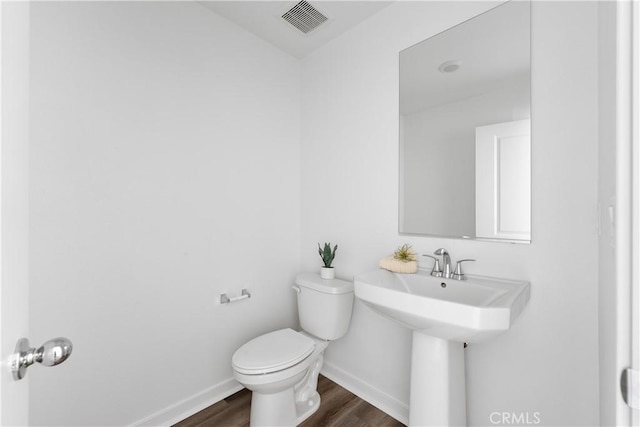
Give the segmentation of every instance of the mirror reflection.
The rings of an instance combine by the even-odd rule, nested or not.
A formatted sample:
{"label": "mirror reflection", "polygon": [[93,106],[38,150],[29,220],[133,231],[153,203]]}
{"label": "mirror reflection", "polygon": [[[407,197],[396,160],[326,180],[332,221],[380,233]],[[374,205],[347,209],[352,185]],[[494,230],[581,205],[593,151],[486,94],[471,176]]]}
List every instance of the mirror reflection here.
{"label": "mirror reflection", "polygon": [[476,239],[521,242],[530,242],[530,116],[530,2],[510,1],[403,51],[400,55],[400,233]]}

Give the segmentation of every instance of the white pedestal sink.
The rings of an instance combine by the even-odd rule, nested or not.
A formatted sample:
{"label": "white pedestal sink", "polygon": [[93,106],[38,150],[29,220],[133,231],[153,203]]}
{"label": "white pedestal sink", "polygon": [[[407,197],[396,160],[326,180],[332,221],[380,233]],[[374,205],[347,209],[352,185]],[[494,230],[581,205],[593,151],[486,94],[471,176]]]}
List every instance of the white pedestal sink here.
{"label": "white pedestal sink", "polygon": [[484,341],[509,329],[524,308],[529,299],[530,285],[526,282],[475,276],[470,276],[463,281],[433,277],[428,272],[420,271],[415,274],[397,274],[382,269],[355,276],[354,287],[356,297],[375,311],[413,330],[409,426],[466,426],[465,369],[463,343]]}

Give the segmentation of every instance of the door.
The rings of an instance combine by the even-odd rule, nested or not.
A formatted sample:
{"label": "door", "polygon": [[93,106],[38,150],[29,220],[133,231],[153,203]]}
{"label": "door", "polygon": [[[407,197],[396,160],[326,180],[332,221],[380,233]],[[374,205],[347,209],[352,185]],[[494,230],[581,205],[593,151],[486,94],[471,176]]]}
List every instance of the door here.
{"label": "door", "polygon": [[475,173],[476,191],[476,237],[486,239],[530,240],[531,161],[530,136],[530,120],[521,120],[476,127],[476,169]]}
{"label": "door", "polygon": [[630,276],[632,303],[631,308],[631,368],[628,372],[635,382],[631,381],[627,385],[635,385],[634,395],[630,400],[631,411],[630,422],[632,426],[640,426],[640,360],[640,115],[640,60],[638,56],[640,52],[640,2],[635,0],[626,4],[619,4],[620,22],[622,36],[629,40],[624,46],[631,52],[627,65],[630,70],[628,75],[624,73],[624,78],[629,84],[624,87],[628,90],[629,98],[623,99],[629,107],[630,105],[628,131],[631,143],[631,207],[631,218],[630,265]]}
{"label": "door", "polygon": [[616,424],[623,426],[640,426],[640,130],[639,126],[640,116],[640,72],[638,55],[640,51],[640,12],[638,0],[631,2],[616,1],[615,29],[617,78],[616,133],[617,131],[616,164],[617,173],[615,207],[612,215],[615,233],[615,256],[618,299],[616,310],[618,314],[617,337],[616,348],[611,351],[617,351],[616,367],[619,374],[619,390],[616,396]]}
{"label": "door", "polygon": [[8,364],[19,338],[28,336],[28,141],[29,2],[1,1],[0,12],[0,200],[0,356],[2,361],[0,379],[0,425],[28,425],[28,376],[20,381],[14,381]]}

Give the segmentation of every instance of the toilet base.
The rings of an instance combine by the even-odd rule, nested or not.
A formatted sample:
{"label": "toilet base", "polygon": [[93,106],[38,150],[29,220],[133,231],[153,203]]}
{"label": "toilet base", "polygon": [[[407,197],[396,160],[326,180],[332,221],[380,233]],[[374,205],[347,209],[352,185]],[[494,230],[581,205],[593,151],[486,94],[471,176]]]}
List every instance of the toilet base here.
{"label": "toilet base", "polygon": [[321,402],[320,395],[316,391],[307,401],[301,402],[294,402],[293,390],[290,388],[279,393],[267,394],[253,393],[252,398],[250,420],[250,426],[255,427],[262,426],[266,427],[283,426],[290,427],[298,425],[303,422],[318,410]]}
{"label": "toilet base", "polygon": [[250,417],[250,426],[255,427],[292,426],[297,425],[296,407],[294,401],[293,388],[288,388],[277,393],[271,393],[267,394],[255,392],[252,393],[252,397]]}
{"label": "toilet base", "polygon": [[281,426],[292,427],[300,424],[317,411],[321,403],[321,399],[317,389],[319,373],[323,364],[323,353],[329,342],[309,336],[316,341],[314,352],[306,359],[304,364],[300,364],[282,371],[260,375],[246,375],[233,371],[236,380],[252,391],[250,422],[250,427],[270,427]]}
{"label": "toilet base", "polygon": [[295,424],[300,424],[308,418],[314,413],[318,410],[321,401],[319,393],[317,391],[305,402],[296,402],[297,423]]}

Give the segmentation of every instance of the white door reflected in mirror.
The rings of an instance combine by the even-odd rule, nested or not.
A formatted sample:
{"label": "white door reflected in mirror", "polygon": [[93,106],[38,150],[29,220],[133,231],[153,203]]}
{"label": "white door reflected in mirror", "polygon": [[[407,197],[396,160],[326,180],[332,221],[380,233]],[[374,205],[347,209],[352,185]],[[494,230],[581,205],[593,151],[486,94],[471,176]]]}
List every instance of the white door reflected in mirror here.
{"label": "white door reflected in mirror", "polygon": [[476,127],[476,237],[486,239],[515,240],[530,240],[531,182],[530,163],[530,119]]}

